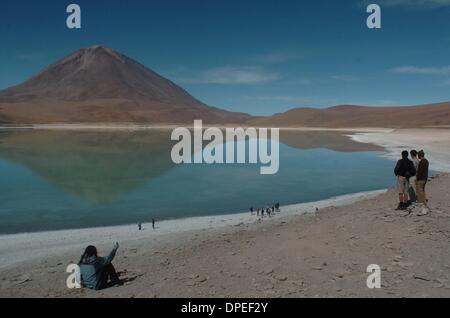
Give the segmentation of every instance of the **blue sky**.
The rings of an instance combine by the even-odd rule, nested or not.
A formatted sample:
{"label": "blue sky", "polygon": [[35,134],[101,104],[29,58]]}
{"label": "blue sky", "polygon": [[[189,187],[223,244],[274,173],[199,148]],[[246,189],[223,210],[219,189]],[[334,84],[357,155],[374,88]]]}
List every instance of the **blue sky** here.
{"label": "blue sky", "polygon": [[[79,48],[102,44],[113,48],[135,59],[185,88],[193,95],[208,104],[230,110],[265,115],[303,106],[326,107],[341,104],[360,104],[377,106],[422,104],[450,100],[450,0],[373,0],[382,6],[382,30],[369,30],[366,25],[366,0],[317,0],[311,1],[289,0],[157,0],[140,1],[98,0],[57,0],[31,1],[2,1],[0,9],[0,89],[22,82],[49,64]],[[66,16],[65,9],[70,2],[80,4],[82,11],[82,30],[68,30],[65,25]]]}

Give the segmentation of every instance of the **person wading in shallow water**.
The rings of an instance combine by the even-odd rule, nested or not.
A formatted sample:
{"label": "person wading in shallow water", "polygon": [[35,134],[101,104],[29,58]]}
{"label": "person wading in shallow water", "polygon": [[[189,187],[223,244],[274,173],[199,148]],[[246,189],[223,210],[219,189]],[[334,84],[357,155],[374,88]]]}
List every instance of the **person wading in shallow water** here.
{"label": "person wading in shallow water", "polygon": [[113,249],[107,258],[99,257],[97,254],[97,250],[95,246],[88,246],[80,259],[78,264],[80,268],[81,278],[81,285],[84,287],[95,290],[100,290],[115,285],[123,285],[114,267],[111,262],[114,258],[119,247],[119,243],[116,243]]}
{"label": "person wading in shallow water", "polygon": [[156,222],[154,218],[152,220],[152,225],[153,231],[155,228],[155,224]]}

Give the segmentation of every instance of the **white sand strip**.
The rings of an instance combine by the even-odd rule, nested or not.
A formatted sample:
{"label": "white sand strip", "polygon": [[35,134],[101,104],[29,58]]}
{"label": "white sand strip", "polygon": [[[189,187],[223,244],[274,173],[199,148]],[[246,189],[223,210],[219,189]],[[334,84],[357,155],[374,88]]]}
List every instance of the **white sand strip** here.
{"label": "white sand strip", "polygon": [[[150,224],[143,224],[144,230],[139,232],[136,225],[132,225],[96,228],[19,234],[6,235],[0,236],[0,268],[8,267],[22,262],[61,254],[67,252],[77,250],[81,253],[82,249],[88,245],[93,244],[101,248],[110,248],[115,241],[122,243],[129,241],[144,239],[151,244],[156,244],[166,240],[177,240],[180,234],[192,231],[197,232],[208,229],[217,229],[229,226],[258,222],[256,215],[251,216],[248,212],[244,213],[214,216],[196,217],[158,222],[157,229],[153,231]],[[266,217],[261,221],[278,220],[283,217],[308,213],[314,213],[318,209],[333,206],[342,206],[349,205],[360,200],[376,197],[387,190],[379,190],[340,196],[320,201],[293,205],[281,207],[281,213],[277,213],[275,217],[270,218]]]}
{"label": "white sand strip", "polygon": [[397,161],[400,157],[401,151],[405,150],[409,151],[413,149],[420,150],[424,150],[429,161],[431,170],[441,172],[450,172],[450,129],[433,129],[401,129],[388,132],[378,132],[358,133],[349,136],[355,141],[366,143],[373,143],[381,146],[385,148],[387,152],[384,156],[389,159]]}

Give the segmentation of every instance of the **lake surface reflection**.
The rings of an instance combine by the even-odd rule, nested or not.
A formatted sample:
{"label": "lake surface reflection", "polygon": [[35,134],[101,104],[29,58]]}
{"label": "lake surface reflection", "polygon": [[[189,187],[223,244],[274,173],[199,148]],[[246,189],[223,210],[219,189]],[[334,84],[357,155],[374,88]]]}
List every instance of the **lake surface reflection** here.
{"label": "lake surface reflection", "polygon": [[321,132],[281,131],[280,136],[280,169],[277,175],[260,175],[260,165],[175,165],[169,156],[173,145],[168,130],[110,131],[0,130],[0,233],[13,233],[126,224],[149,221],[153,218],[167,219],[248,211],[249,206],[260,207],[277,202],[288,204],[316,201],[338,195],[386,188],[393,183],[392,162],[380,157],[381,148],[354,142],[340,132]]}

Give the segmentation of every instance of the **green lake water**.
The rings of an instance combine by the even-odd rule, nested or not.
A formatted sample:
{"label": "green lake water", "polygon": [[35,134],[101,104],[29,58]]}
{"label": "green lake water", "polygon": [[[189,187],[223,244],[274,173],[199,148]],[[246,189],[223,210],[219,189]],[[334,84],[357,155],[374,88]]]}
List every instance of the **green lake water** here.
{"label": "green lake water", "polygon": [[170,131],[152,130],[130,132],[120,131],[64,131],[0,130],[0,234],[105,226],[147,222],[154,218],[162,220],[248,211],[249,207],[262,207],[279,201],[282,205],[315,201],[350,193],[382,189],[394,185],[393,162],[381,157],[382,149],[372,145],[357,144],[342,134],[329,132],[281,132],[280,143],[280,169],[276,175],[260,175],[260,165],[241,164],[225,165],[175,165],[169,156],[174,143],[170,141]]}

